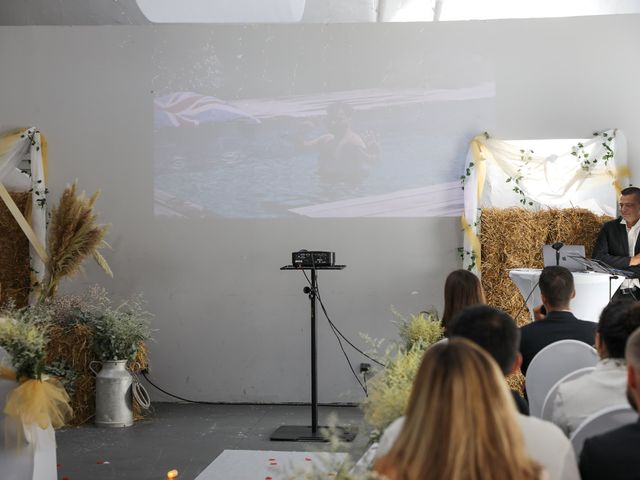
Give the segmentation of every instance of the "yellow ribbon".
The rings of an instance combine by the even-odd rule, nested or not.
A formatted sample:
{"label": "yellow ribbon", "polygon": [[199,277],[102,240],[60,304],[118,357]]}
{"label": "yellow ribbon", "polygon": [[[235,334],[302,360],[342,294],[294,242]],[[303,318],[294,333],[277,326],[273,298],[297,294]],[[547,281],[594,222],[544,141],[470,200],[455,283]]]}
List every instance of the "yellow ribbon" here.
{"label": "yellow ribbon", "polygon": [[471,143],[471,150],[472,156],[476,170],[477,186],[477,199],[479,204],[481,199],[484,187],[486,175],[486,164],[485,160],[484,147],[480,141],[481,136],[476,136]]}
{"label": "yellow ribbon", "polygon": [[45,183],[48,183],[48,143],[44,134],[39,132],[40,138],[41,153],[43,168],[43,172]]}
{"label": "yellow ribbon", "polygon": [[[481,141],[482,135],[477,135],[470,143],[470,148],[472,159],[476,170],[477,190],[477,203],[480,204],[484,187],[486,176],[486,165],[484,147]],[[471,250],[475,257],[476,270],[480,271],[481,263],[481,245],[480,240],[463,213],[461,217],[461,222],[464,233],[467,237],[471,246]]]}
{"label": "yellow ribbon", "polygon": [[[33,379],[22,379],[17,387],[9,393],[5,404],[4,413],[18,420],[25,427],[34,423],[44,430],[49,427],[58,428],[64,425],[66,421],[72,414],[72,410],[69,404],[70,399],[64,388],[57,379],[43,375],[43,380]],[[0,378],[16,381],[16,372],[12,369],[5,366],[0,366]]]}

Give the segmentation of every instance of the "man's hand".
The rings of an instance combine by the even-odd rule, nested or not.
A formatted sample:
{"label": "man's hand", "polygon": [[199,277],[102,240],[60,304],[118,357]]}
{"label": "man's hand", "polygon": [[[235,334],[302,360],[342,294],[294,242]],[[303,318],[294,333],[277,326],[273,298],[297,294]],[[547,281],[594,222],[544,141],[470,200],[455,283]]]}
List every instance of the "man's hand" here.
{"label": "man's hand", "polygon": [[534,307],[533,311],[534,315],[534,321],[538,321],[544,319],[546,316],[546,312],[545,310],[543,314],[543,306],[542,304],[535,307]]}
{"label": "man's hand", "polygon": [[640,254],[638,254],[630,258],[629,265],[630,266],[635,266],[640,265]]}

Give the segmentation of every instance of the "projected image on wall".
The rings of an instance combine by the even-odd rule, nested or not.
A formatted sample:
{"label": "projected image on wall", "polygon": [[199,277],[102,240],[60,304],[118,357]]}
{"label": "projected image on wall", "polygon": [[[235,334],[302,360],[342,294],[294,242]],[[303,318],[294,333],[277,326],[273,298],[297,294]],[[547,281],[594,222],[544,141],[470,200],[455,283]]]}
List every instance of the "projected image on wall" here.
{"label": "projected image on wall", "polygon": [[[402,55],[374,58],[363,51],[381,41],[379,29],[366,28],[370,40],[346,47],[338,36],[319,37],[312,32],[304,55],[298,55],[296,42],[289,43],[289,56],[282,54],[281,46],[292,32],[284,28],[281,39],[277,27],[256,27],[241,33],[242,42],[217,49],[215,39],[185,60],[176,48],[155,57],[162,83],[154,88],[155,173],[155,213],[162,216],[244,218],[311,217],[411,217],[459,215],[463,206],[460,182],[468,142],[473,136],[494,126],[495,85],[486,74],[475,78],[455,64],[461,61],[473,66],[473,57],[460,59],[443,68],[445,52],[426,54],[416,45]],[[307,25],[294,32],[304,42],[305,32],[322,26]],[[276,38],[272,46],[258,41],[264,32]]]}

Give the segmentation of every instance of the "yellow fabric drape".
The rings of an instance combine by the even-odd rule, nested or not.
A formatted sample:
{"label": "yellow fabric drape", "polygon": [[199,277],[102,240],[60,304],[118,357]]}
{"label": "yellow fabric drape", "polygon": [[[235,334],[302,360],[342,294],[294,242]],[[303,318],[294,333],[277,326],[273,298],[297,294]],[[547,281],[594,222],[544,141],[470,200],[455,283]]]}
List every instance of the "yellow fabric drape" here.
{"label": "yellow fabric drape", "polygon": [[[475,172],[476,170],[477,200],[478,204],[480,204],[484,187],[486,175],[486,168],[485,157],[483,151],[483,146],[479,140],[479,135],[471,141],[470,146]],[[480,240],[466,218],[464,213],[461,218],[461,222],[464,233],[467,237],[471,246],[471,250],[475,257],[476,270],[480,272],[481,262],[481,245]]]}
{"label": "yellow fabric drape", "polygon": [[[69,404],[70,398],[62,385],[54,378],[44,376],[42,380],[32,379],[22,379],[16,387],[8,395],[4,410],[5,414],[15,418],[24,426],[35,424],[44,429],[49,427],[58,428],[64,425],[66,421],[72,414],[72,410]],[[16,372],[11,368],[4,366],[0,366],[0,378],[16,381]]]}
{"label": "yellow fabric drape", "polygon": [[48,143],[44,134],[40,132],[41,153],[43,168],[43,173],[46,185],[48,183]]}
{"label": "yellow fabric drape", "polygon": [[26,132],[26,129],[16,129],[0,137],[0,156],[2,156],[9,152],[14,146],[16,141],[18,141],[23,133]]}
{"label": "yellow fabric drape", "polygon": [[614,186],[618,195],[619,195],[624,187],[622,185],[622,178],[630,178],[631,174],[630,169],[626,166],[623,167],[618,167],[614,174],[615,179]]}

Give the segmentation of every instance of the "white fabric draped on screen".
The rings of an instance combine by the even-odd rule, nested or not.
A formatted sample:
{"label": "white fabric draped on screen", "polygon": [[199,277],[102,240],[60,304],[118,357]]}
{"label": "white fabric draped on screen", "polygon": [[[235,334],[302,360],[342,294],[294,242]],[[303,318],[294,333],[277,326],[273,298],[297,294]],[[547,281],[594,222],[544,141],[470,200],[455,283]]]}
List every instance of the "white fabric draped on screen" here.
{"label": "white fabric draped on screen", "polygon": [[[33,275],[33,282],[41,283],[45,274],[46,248],[46,197],[48,192],[45,181],[46,169],[46,161],[43,155],[43,150],[47,147],[40,133],[35,127],[14,132],[10,133],[0,137],[0,196],[11,212],[30,242],[30,256]],[[28,191],[32,191],[31,221],[27,222],[6,191]],[[33,290],[29,300],[33,301],[35,293]]]}
{"label": "white fabric draped on screen", "polygon": [[467,157],[467,166],[461,180],[464,190],[464,212],[462,218],[464,233],[463,261],[464,267],[479,272],[481,257],[479,237],[481,208],[505,208],[517,206],[528,209],[537,210],[547,208],[585,208],[597,214],[615,216],[617,199],[620,189],[627,185],[629,174],[626,155],[626,140],[619,130],[613,129],[594,133],[592,138],[570,140],[508,141],[491,138],[487,133],[475,137],[471,142]]}

